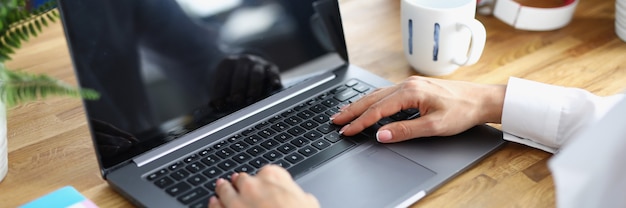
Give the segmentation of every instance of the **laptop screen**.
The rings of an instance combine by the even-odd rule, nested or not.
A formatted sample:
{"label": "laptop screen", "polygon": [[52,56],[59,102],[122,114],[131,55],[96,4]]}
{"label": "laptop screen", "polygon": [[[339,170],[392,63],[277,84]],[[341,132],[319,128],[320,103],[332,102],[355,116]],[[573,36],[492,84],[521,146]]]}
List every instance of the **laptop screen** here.
{"label": "laptop screen", "polygon": [[85,1],[60,0],[60,7],[76,74],[82,87],[96,89],[101,95],[101,99],[93,101],[83,101],[101,165],[106,169],[181,136],[315,75],[326,69],[348,63],[336,1],[324,1],[333,5],[329,11],[324,11],[328,4],[322,4],[318,1],[266,0],[92,0]]}

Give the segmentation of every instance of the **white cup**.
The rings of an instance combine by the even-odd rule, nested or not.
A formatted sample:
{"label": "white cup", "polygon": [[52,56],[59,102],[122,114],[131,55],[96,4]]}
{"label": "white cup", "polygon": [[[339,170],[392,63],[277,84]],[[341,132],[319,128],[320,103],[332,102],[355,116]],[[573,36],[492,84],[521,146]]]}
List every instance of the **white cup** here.
{"label": "white cup", "polygon": [[484,26],[479,21],[475,19],[476,5],[476,0],[401,0],[401,23],[404,53],[411,66],[419,73],[430,76],[437,76],[450,74],[461,66],[474,64],[479,60],[484,48],[486,37],[486,32]]}

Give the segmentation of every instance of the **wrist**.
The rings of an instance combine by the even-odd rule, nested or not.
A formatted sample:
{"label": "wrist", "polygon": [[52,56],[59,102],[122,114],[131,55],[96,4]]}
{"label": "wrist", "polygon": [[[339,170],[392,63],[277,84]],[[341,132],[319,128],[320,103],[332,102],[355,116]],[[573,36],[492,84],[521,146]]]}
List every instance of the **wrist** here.
{"label": "wrist", "polygon": [[506,89],[506,85],[486,85],[486,88],[483,94],[482,99],[483,113],[481,117],[482,123],[501,123],[502,113],[503,108]]}

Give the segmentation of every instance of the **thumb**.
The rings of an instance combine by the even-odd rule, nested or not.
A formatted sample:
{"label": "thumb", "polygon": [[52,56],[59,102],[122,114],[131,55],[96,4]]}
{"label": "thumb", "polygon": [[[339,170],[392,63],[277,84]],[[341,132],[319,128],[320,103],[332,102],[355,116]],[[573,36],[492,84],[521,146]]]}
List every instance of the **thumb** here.
{"label": "thumb", "polygon": [[377,140],[382,143],[394,143],[416,138],[435,136],[440,132],[441,125],[439,124],[441,119],[438,119],[436,113],[434,113],[414,119],[410,120],[399,121],[390,123],[383,126],[377,131],[376,136]]}

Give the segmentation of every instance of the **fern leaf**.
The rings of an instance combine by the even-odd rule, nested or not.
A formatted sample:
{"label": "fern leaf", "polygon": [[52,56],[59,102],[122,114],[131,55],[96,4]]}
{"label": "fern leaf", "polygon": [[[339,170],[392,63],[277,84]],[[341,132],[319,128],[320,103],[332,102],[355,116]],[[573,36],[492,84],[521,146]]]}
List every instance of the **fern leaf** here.
{"label": "fern leaf", "polygon": [[32,24],[28,24],[28,27],[31,34],[36,37],[38,34],[34,27],[35,26],[31,23]]}
{"label": "fern leaf", "polygon": [[98,99],[99,95],[97,92],[90,89],[81,89],[70,85],[43,74],[35,75],[17,71],[11,71],[4,69],[0,69],[0,99],[5,103],[7,107],[11,107],[21,103],[40,99],[44,99],[48,97],[57,95],[61,96],[82,97],[86,99]]}
{"label": "fern leaf", "polygon": [[52,14],[52,12],[48,13],[47,12],[46,16],[51,22],[56,23],[56,19]]}
{"label": "fern leaf", "polygon": [[39,19],[42,23],[43,25],[47,27],[48,25],[46,18],[39,18]]}

